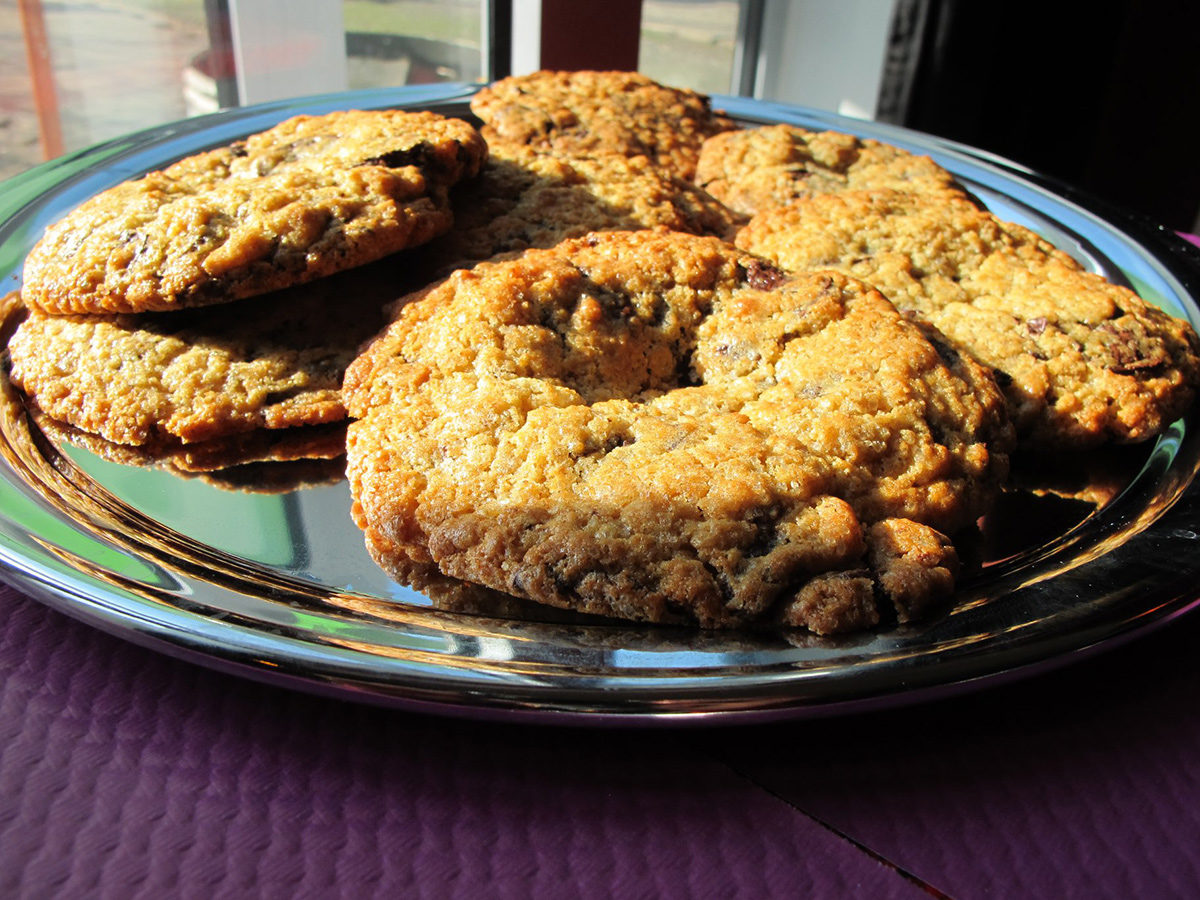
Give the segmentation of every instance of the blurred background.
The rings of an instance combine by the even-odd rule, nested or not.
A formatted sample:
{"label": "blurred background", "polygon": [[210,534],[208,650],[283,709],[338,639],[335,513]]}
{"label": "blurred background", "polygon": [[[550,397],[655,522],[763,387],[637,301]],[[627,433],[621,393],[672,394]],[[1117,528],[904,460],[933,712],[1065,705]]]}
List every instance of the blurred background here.
{"label": "blurred background", "polygon": [[1162,0],[1114,0],[1083,5],[1003,0],[527,0],[0,0],[0,178],[9,178],[43,161],[136,130],[237,105],[350,89],[443,81],[475,82],[543,68],[635,68],[665,83],[715,94],[740,94],[896,123],[987,149],[1177,230],[1198,230],[1200,174],[1192,160],[1200,127],[1195,104],[1200,80],[1194,54],[1200,4]]}

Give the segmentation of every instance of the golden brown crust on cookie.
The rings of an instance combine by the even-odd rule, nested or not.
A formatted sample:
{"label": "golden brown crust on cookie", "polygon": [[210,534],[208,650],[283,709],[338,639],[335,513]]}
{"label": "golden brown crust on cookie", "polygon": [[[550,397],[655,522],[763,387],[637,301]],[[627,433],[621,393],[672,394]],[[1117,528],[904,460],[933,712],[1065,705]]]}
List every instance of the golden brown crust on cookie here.
{"label": "golden brown crust on cookie", "polygon": [[203,443],[259,431],[275,432],[341,421],[346,417],[339,387],[344,370],[363,342],[372,337],[385,322],[384,307],[395,295],[386,270],[369,267],[282,292],[215,307],[126,316],[47,316],[33,311],[20,326],[9,343],[13,382],[49,417],[118,444],[152,448]]}
{"label": "golden brown crust on cookie", "polygon": [[471,110],[485,123],[482,132],[490,145],[513,145],[575,157],[606,153],[646,157],[684,179],[692,177],[701,144],[709,136],[734,127],[734,122],[712,111],[709,97],[694,91],[665,86],[637,72],[603,71],[544,71],[506,78],[481,89],[471,100]]}
{"label": "golden brown crust on cookie", "polygon": [[275,430],[258,430],[187,444],[162,438],[140,445],[117,444],[47,416],[30,401],[26,407],[40,431],[54,443],[69,443],[108,461],[122,465],[161,468],[188,476],[227,470],[253,465],[281,464],[303,461],[333,461],[345,456],[345,421]]}
{"label": "golden brown crust on cookie", "polygon": [[26,258],[22,294],[28,306],[55,314],[144,312],[220,303],[283,288],[362,264],[437,236],[452,224],[446,193],[450,185],[477,172],[487,154],[482,138],[469,124],[424,112],[352,111],[298,117],[237,143],[183,159],[168,168],[116,186],[93,197],[50,228]]}
{"label": "golden brown crust on cookie", "polygon": [[702,147],[694,181],[739,214],[750,216],[767,209],[788,205],[796,199],[818,193],[885,188],[918,191],[962,193],[953,176],[930,159],[875,140],[833,131],[818,132],[785,123],[722,133],[709,138]]}
{"label": "golden brown crust on cookie", "polygon": [[1088,447],[1106,440],[1137,441],[1152,437],[1177,418],[1192,401],[1200,374],[1200,347],[1190,325],[1147,304],[1133,292],[1092,273],[1025,227],[1003,222],[964,199],[888,191],[815,196],[758,215],[739,233],[736,243],[793,271],[834,268],[873,284],[900,307],[935,325],[955,346],[996,370],[1021,437],[1037,446]]}
{"label": "golden brown crust on cookie", "polygon": [[484,260],[499,253],[549,247],[565,239],[600,230],[632,230],[655,227],[695,234],[728,235],[741,222],[722,204],[689,181],[673,175],[643,157],[626,157],[611,153],[572,159],[535,153],[523,148],[506,147],[491,155],[480,176],[456,190],[453,202],[455,226],[427,248],[426,255],[453,265]]}
{"label": "golden brown crust on cookie", "polygon": [[[954,571],[953,549],[927,532],[960,528],[982,514],[1004,474],[1009,433],[999,392],[983,369],[961,358],[949,362],[877,292],[835,273],[789,278],[759,259],[712,238],[648,231],[601,233],[459,272],[404,307],[397,320],[348,370],[344,391],[351,413],[348,462],[355,514],[373,553],[392,572],[431,563],[448,575],[575,610],[641,620],[693,619],[709,627],[782,619],[826,632],[864,626],[866,605],[878,620],[877,596],[899,616],[919,608],[921,596],[940,596],[941,579],[898,568],[894,560],[920,558],[926,571]],[[827,584],[821,597],[792,603],[815,578],[851,571],[866,581],[846,602]],[[894,531],[884,553],[872,524],[896,517],[922,523]]]}

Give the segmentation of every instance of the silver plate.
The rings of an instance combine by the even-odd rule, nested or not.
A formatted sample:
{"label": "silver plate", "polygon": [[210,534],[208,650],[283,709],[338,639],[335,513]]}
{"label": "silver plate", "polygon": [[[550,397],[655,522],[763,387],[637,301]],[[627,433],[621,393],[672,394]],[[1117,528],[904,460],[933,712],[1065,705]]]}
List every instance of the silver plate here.
{"label": "silver plate", "polygon": [[[18,399],[8,388],[0,444],[0,575],[60,610],[124,637],[208,665],[271,682],[387,704],[463,715],[611,724],[734,722],[838,713],[917,700],[1041,671],[1163,624],[1195,605],[1199,571],[1200,496],[1193,484],[1200,457],[1195,421],[1177,422],[1161,440],[1127,453],[1121,491],[1097,509],[1071,512],[1059,526],[1035,502],[1030,517],[998,526],[1001,540],[987,564],[965,579],[951,608],[924,624],[835,640],[798,635],[720,633],[575,620],[545,611],[500,616],[446,609],[430,598],[390,582],[370,560],[350,516],[345,481],[274,494],[238,493],[156,470],[115,465],[79,449],[55,446],[30,426]],[[1166,232],[1077,198],[1002,160],[910,131],[808,110],[723,97],[715,103],[748,123],[781,121],[875,137],[930,156],[955,174],[999,216],[1034,228],[1095,270],[1132,286],[1150,301],[1197,324],[1198,257],[1191,246]],[[95,192],[191,153],[265,128],[294,113],[399,106],[464,115],[472,88],[460,85],[366,91],[257,106],[153,129],[48,163],[4,184],[0,199],[0,272],[6,290],[18,287],[21,260],[46,225]]]}

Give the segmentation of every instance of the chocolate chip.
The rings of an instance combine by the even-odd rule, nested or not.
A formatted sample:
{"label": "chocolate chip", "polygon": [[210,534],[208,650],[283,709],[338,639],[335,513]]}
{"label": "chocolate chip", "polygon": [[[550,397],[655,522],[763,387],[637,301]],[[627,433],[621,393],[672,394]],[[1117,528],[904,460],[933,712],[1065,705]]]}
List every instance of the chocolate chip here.
{"label": "chocolate chip", "polygon": [[778,523],[782,515],[783,509],[778,506],[770,506],[763,508],[757,509],[748,516],[748,522],[755,529],[755,537],[744,549],[745,556],[755,558],[764,556],[776,546],[779,540]]}
{"label": "chocolate chip", "polygon": [[1149,340],[1143,335],[1136,334],[1128,329],[1106,322],[1096,328],[1098,335],[1111,336],[1112,340],[1103,340],[1103,348],[1109,358],[1104,364],[1111,371],[1118,374],[1130,374],[1141,370],[1157,368],[1170,362],[1168,356],[1160,341]]}
{"label": "chocolate chip", "polygon": [[1113,363],[1108,368],[1116,374],[1131,374],[1137,371],[1156,368],[1164,364],[1164,360],[1137,358],[1126,361]]}
{"label": "chocolate chip", "polygon": [[947,343],[943,341],[932,338],[930,338],[930,342],[940,357],[947,365],[952,366],[958,363],[961,357],[958,351]]}
{"label": "chocolate chip", "polygon": [[745,264],[739,264],[743,279],[753,288],[761,290],[770,290],[778,286],[787,279],[786,273],[764,261],[752,260]]}
{"label": "chocolate chip", "polygon": [[702,560],[703,567],[710,576],[714,585],[719,592],[723,602],[727,605],[733,601],[734,597],[734,591],[726,574],[719,570],[710,563]]}
{"label": "chocolate chip", "polygon": [[365,159],[358,165],[365,165],[382,166],[388,168],[401,168],[407,166],[415,166],[422,168],[429,166],[433,160],[432,148],[427,142],[421,141],[409,148],[398,149],[389,151],[381,155]]}

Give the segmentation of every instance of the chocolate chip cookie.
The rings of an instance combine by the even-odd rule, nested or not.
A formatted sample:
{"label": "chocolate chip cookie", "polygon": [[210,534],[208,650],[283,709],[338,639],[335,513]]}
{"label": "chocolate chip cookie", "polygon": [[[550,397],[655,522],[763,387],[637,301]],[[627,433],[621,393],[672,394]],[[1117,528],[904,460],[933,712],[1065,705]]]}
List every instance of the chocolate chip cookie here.
{"label": "chocolate chip cookie", "polygon": [[285,291],[228,304],[166,313],[53,316],[31,310],[8,343],[12,380],[40,413],[69,427],[153,457],[170,457],[186,468],[213,468],[254,459],[292,458],[298,455],[341,455],[344,443],[340,430],[346,417],[340,389],[345,368],[366,340],[374,336],[386,321],[385,306],[397,296],[388,260]]}
{"label": "chocolate chip cookie", "polygon": [[636,72],[606,71],[543,71],[506,78],[482,88],[471,100],[471,110],[485,123],[481,131],[490,145],[510,144],[572,157],[606,153],[645,157],[682,178],[692,178],[702,142],[712,135],[735,127],[735,122],[713,111],[708,97],[695,91],[666,86]]}
{"label": "chocolate chip cookie", "polygon": [[818,193],[885,188],[915,191],[962,192],[953,176],[927,156],[913,154],[876,140],[833,131],[814,131],[790,124],[775,124],[714,135],[702,145],[695,177],[696,182],[736,212],[749,216],[773,207],[784,206],[798,198]]}
{"label": "chocolate chip cookie", "polygon": [[225,302],[290,286],[356,266],[431,239],[451,227],[447,188],[477,172],[486,156],[486,144],[470,124],[427,112],[347,111],[318,116],[299,116],[233,144],[189,157],[168,167],[102,191],[49,228],[24,262],[22,297],[27,305],[48,313],[125,313],[167,310]]}
{"label": "chocolate chip cookie", "polygon": [[962,198],[878,190],[814,196],[757,215],[737,236],[737,245],[770,258],[789,271],[835,268],[873,284],[899,307],[937,327],[955,347],[995,370],[1022,439],[1034,446],[1084,448],[1107,441],[1132,442],[1156,436],[1191,404],[1200,374],[1200,346],[1190,325],[1146,303],[1130,290],[1089,271],[1030,230],[1001,220]]}
{"label": "chocolate chip cookie", "polygon": [[958,559],[947,535],[985,511],[1004,475],[1011,436],[1000,393],[986,370],[928,337],[873,289],[835,272],[788,277],[765,261],[714,238],[642,230],[599,233],[456,273],[402,307],[398,318],[348,369],[343,394],[352,415],[347,460],[354,512],[372,554],[394,577],[431,564],[447,575],[555,606],[643,621],[693,621],[709,627],[780,621],[828,634],[916,617],[952,589]]}
{"label": "chocolate chip cookie", "polygon": [[454,201],[455,227],[428,247],[426,255],[450,265],[483,260],[499,253],[553,245],[565,239],[600,230],[629,230],[657,228],[696,234],[728,235],[742,222],[723,205],[688,180],[673,175],[643,157],[627,157],[609,153],[572,159],[534,153],[524,148],[503,147],[492,153],[480,176],[456,190]]}

